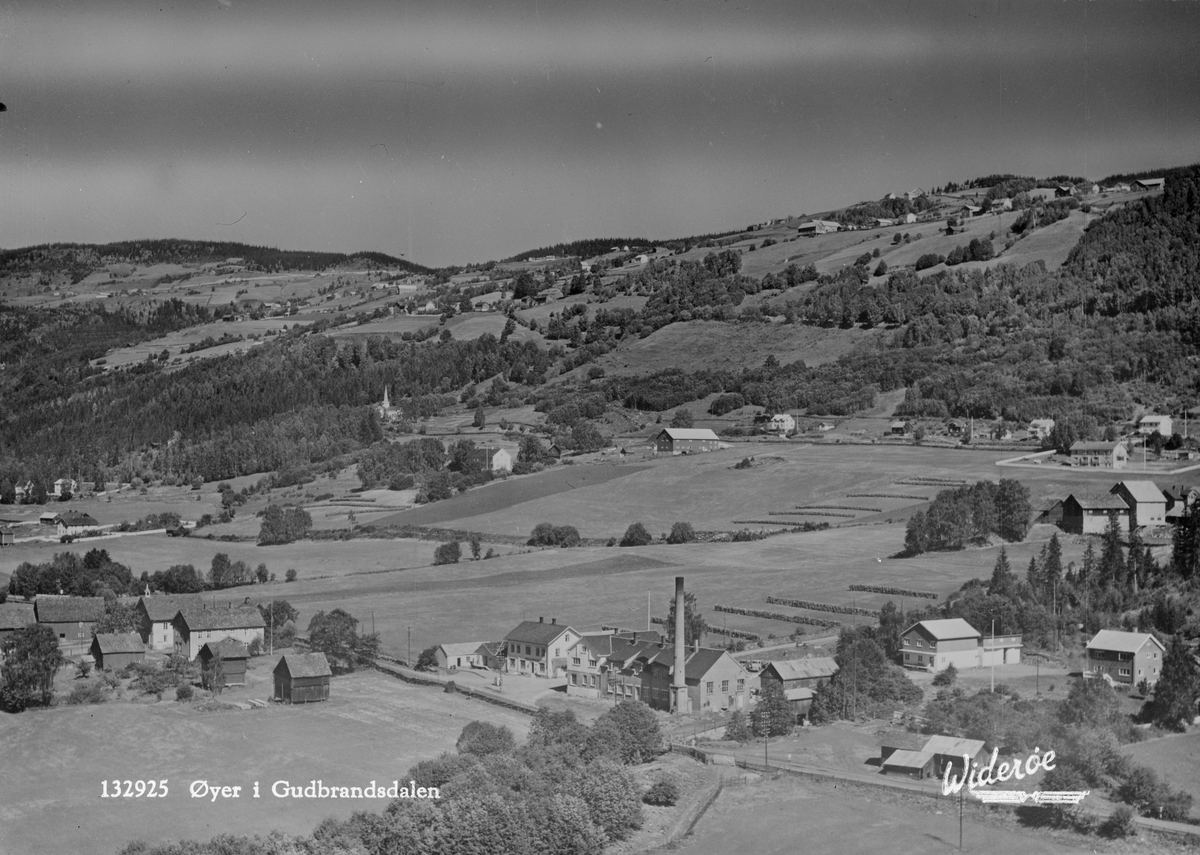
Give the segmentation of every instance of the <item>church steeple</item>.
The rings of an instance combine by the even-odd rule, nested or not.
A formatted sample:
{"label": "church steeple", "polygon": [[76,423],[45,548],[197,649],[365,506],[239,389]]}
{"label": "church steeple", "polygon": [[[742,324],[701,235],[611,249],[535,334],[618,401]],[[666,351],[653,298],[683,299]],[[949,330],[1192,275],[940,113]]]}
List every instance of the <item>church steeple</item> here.
{"label": "church steeple", "polygon": [[391,409],[389,397],[389,390],[387,386],[385,386],[384,396],[383,398],[382,407],[385,412]]}

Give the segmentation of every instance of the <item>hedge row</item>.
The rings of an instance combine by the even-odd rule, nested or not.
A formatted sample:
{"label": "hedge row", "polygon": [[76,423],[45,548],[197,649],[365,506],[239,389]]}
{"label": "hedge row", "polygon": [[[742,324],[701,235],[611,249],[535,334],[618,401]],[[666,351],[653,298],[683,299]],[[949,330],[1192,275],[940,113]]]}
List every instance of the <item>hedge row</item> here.
{"label": "hedge row", "polygon": [[762,638],[759,635],[746,631],[724,628],[718,629],[710,626],[709,632],[714,634],[719,633],[731,637],[756,642]]}
{"label": "hedge row", "polygon": [[922,477],[910,478],[912,479],[898,480],[891,483],[901,485],[936,486],[964,486],[967,482],[961,479],[947,478]]}
{"label": "hedge row", "polygon": [[851,493],[846,496],[853,498],[889,498],[900,499],[929,500],[928,496],[915,495],[909,494],[883,493]]}
{"label": "hedge row", "polygon": [[796,608],[840,614],[859,615],[878,618],[879,614],[878,610],[849,606],[835,605],[809,601],[784,598],[772,596],[768,596],[766,600],[768,604],[783,605]]}
{"label": "hedge row", "polygon": [[930,592],[884,586],[879,586],[859,584],[852,584],[848,586],[848,590],[853,591],[866,592],[908,597],[921,598],[936,600],[941,599],[940,595]]}
{"label": "hedge row", "polygon": [[[740,525],[758,525],[781,526],[788,526],[793,525],[787,521],[775,520],[733,520],[731,524]],[[765,534],[777,534],[786,533],[786,530],[776,530]],[[800,530],[807,531],[820,530],[815,528],[804,528],[800,527]],[[803,526],[812,526],[812,523],[804,523]],[[828,527],[828,523],[816,524]]]}
{"label": "hedge row", "polygon": [[815,516],[853,519],[856,515],[846,513],[815,511],[796,510],[792,511],[786,511],[778,512],[769,510],[768,515],[775,516],[795,515],[796,516]]}
{"label": "hedge row", "polygon": [[794,615],[788,615],[760,610],[732,607],[718,604],[713,607],[715,611],[745,616],[769,619],[785,622],[803,624],[829,628],[839,628],[843,625],[838,621]]}
{"label": "hedge row", "polygon": [[794,506],[798,509],[809,510],[829,509],[836,510],[847,510],[863,512],[882,513],[882,508],[858,506],[834,505],[804,505],[800,506]]}

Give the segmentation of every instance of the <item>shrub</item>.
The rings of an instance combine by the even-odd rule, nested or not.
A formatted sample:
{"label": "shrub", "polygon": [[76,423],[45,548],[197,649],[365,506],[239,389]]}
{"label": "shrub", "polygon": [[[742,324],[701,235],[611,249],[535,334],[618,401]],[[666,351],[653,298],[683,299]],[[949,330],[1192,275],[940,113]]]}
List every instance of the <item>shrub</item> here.
{"label": "shrub", "polygon": [[261,637],[256,636],[251,642],[248,647],[249,654],[253,657],[261,656],[264,652],[263,646],[263,642]]}
{"label": "shrub", "polygon": [[176,700],[180,702],[186,702],[192,700],[194,693],[193,687],[189,684],[183,684],[176,687]]}
{"label": "shrub", "polygon": [[874,276],[881,276],[886,275],[888,270],[888,266],[885,260],[880,260],[873,273]]}
{"label": "shrub", "polygon": [[1100,826],[1099,830],[1102,835],[1111,838],[1123,838],[1132,836],[1136,834],[1136,826],[1134,820],[1134,811],[1127,805],[1119,805],[1112,813]]}
{"label": "shrub", "polygon": [[449,564],[458,563],[461,557],[461,544],[457,541],[451,541],[440,545],[436,548],[433,563],[435,566]]}
{"label": "shrub", "polygon": [[724,735],[726,739],[738,742],[743,742],[751,740],[753,736],[752,732],[743,714],[740,710],[735,710],[731,716],[726,726]]}
{"label": "shrub", "polygon": [[515,739],[511,730],[505,725],[498,726],[484,721],[473,721],[464,727],[456,744],[456,748],[459,754],[469,754],[477,756],[486,756],[492,754],[511,754],[515,749]]}
{"label": "shrub", "polygon": [[437,660],[436,656],[437,646],[436,645],[425,648],[421,651],[415,664],[415,670],[420,671],[429,671],[437,669]]}
{"label": "shrub", "polygon": [[696,534],[691,524],[686,522],[677,522],[673,524],[670,534],[666,539],[668,544],[682,544],[696,541]]}
{"label": "shrub", "polygon": [[957,669],[952,662],[947,668],[937,673],[933,679],[932,684],[939,687],[949,687],[953,685],[957,677]]}
{"label": "shrub", "polygon": [[641,522],[635,522],[628,527],[620,543],[621,547],[649,545],[652,541],[652,537]]}
{"label": "shrub", "polygon": [[662,778],[654,783],[643,796],[643,803],[655,806],[672,806],[677,803],[679,796],[679,788],[676,782],[671,778]]}
{"label": "shrub", "polygon": [[933,267],[945,261],[944,257],[936,253],[927,253],[921,255],[917,260],[915,264],[915,269],[919,271]]}
{"label": "shrub", "polygon": [[105,695],[103,689],[104,684],[99,681],[90,681],[74,686],[67,699],[67,703],[71,705],[93,704],[105,702]]}
{"label": "shrub", "polygon": [[291,568],[286,571],[285,578],[285,582],[292,582],[296,580],[297,576],[297,571]]}

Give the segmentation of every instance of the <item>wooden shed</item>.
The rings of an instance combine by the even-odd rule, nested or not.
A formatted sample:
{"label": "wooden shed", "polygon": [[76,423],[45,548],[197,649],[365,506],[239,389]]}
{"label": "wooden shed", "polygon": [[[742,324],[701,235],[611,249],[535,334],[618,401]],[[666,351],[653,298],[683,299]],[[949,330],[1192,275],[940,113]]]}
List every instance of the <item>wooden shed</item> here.
{"label": "wooden shed", "polygon": [[144,660],[145,648],[141,638],[136,632],[111,634],[105,633],[95,634],[89,651],[95,662],[97,670],[121,671],[131,663]]}
{"label": "wooden shed", "polygon": [[304,703],[328,700],[331,672],[327,659],[323,653],[313,653],[299,654],[293,653],[282,656],[274,671],[274,699],[280,702],[291,703]]}
{"label": "wooden shed", "polygon": [[229,636],[220,641],[205,643],[201,648],[199,655],[203,667],[207,667],[209,662],[216,656],[220,657],[225,686],[245,686],[246,676],[250,655],[247,645]]}
{"label": "wooden shed", "polygon": [[0,547],[14,545],[15,540],[14,533],[11,529],[0,527]]}

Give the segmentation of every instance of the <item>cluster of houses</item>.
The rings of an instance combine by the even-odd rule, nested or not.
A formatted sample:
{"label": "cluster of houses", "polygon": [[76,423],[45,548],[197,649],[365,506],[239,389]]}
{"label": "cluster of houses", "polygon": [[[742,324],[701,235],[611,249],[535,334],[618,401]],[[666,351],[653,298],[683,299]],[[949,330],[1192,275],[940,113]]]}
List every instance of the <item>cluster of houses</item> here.
{"label": "cluster of houses", "polygon": [[1200,498],[1200,487],[1174,487],[1162,490],[1151,480],[1126,480],[1117,483],[1106,493],[1072,493],[1064,499],[1051,501],[1039,514],[1037,521],[1056,524],[1065,531],[1076,534],[1102,534],[1107,528],[1110,518],[1115,518],[1119,529],[1125,533],[1135,530],[1151,529],[1178,523],[1187,509]]}
{"label": "cluster of houses", "polygon": [[[19,603],[0,604],[0,640],[30,623],[46,625],[55,633],[63,656],[90,656],[99,670],[119,671],[135,662],[143,661],[148,652],[183,654],[188,660],[206,663],[219,655],[226,687],[245,685],[251,646],[264,643],[266,624],[260,611],[247,601],[241,604],[207,602],[198,595],[146,595],[139,598],[135,608],[139,626],[134,633],[95,633],[95,625],[105,614],[104,598],[38,594],[31,606]],[[274,672],[275,700],[293,703],[327,700],[329,696],[329,679],[332,672],[323,653],[289,653],[282,656]]]}

